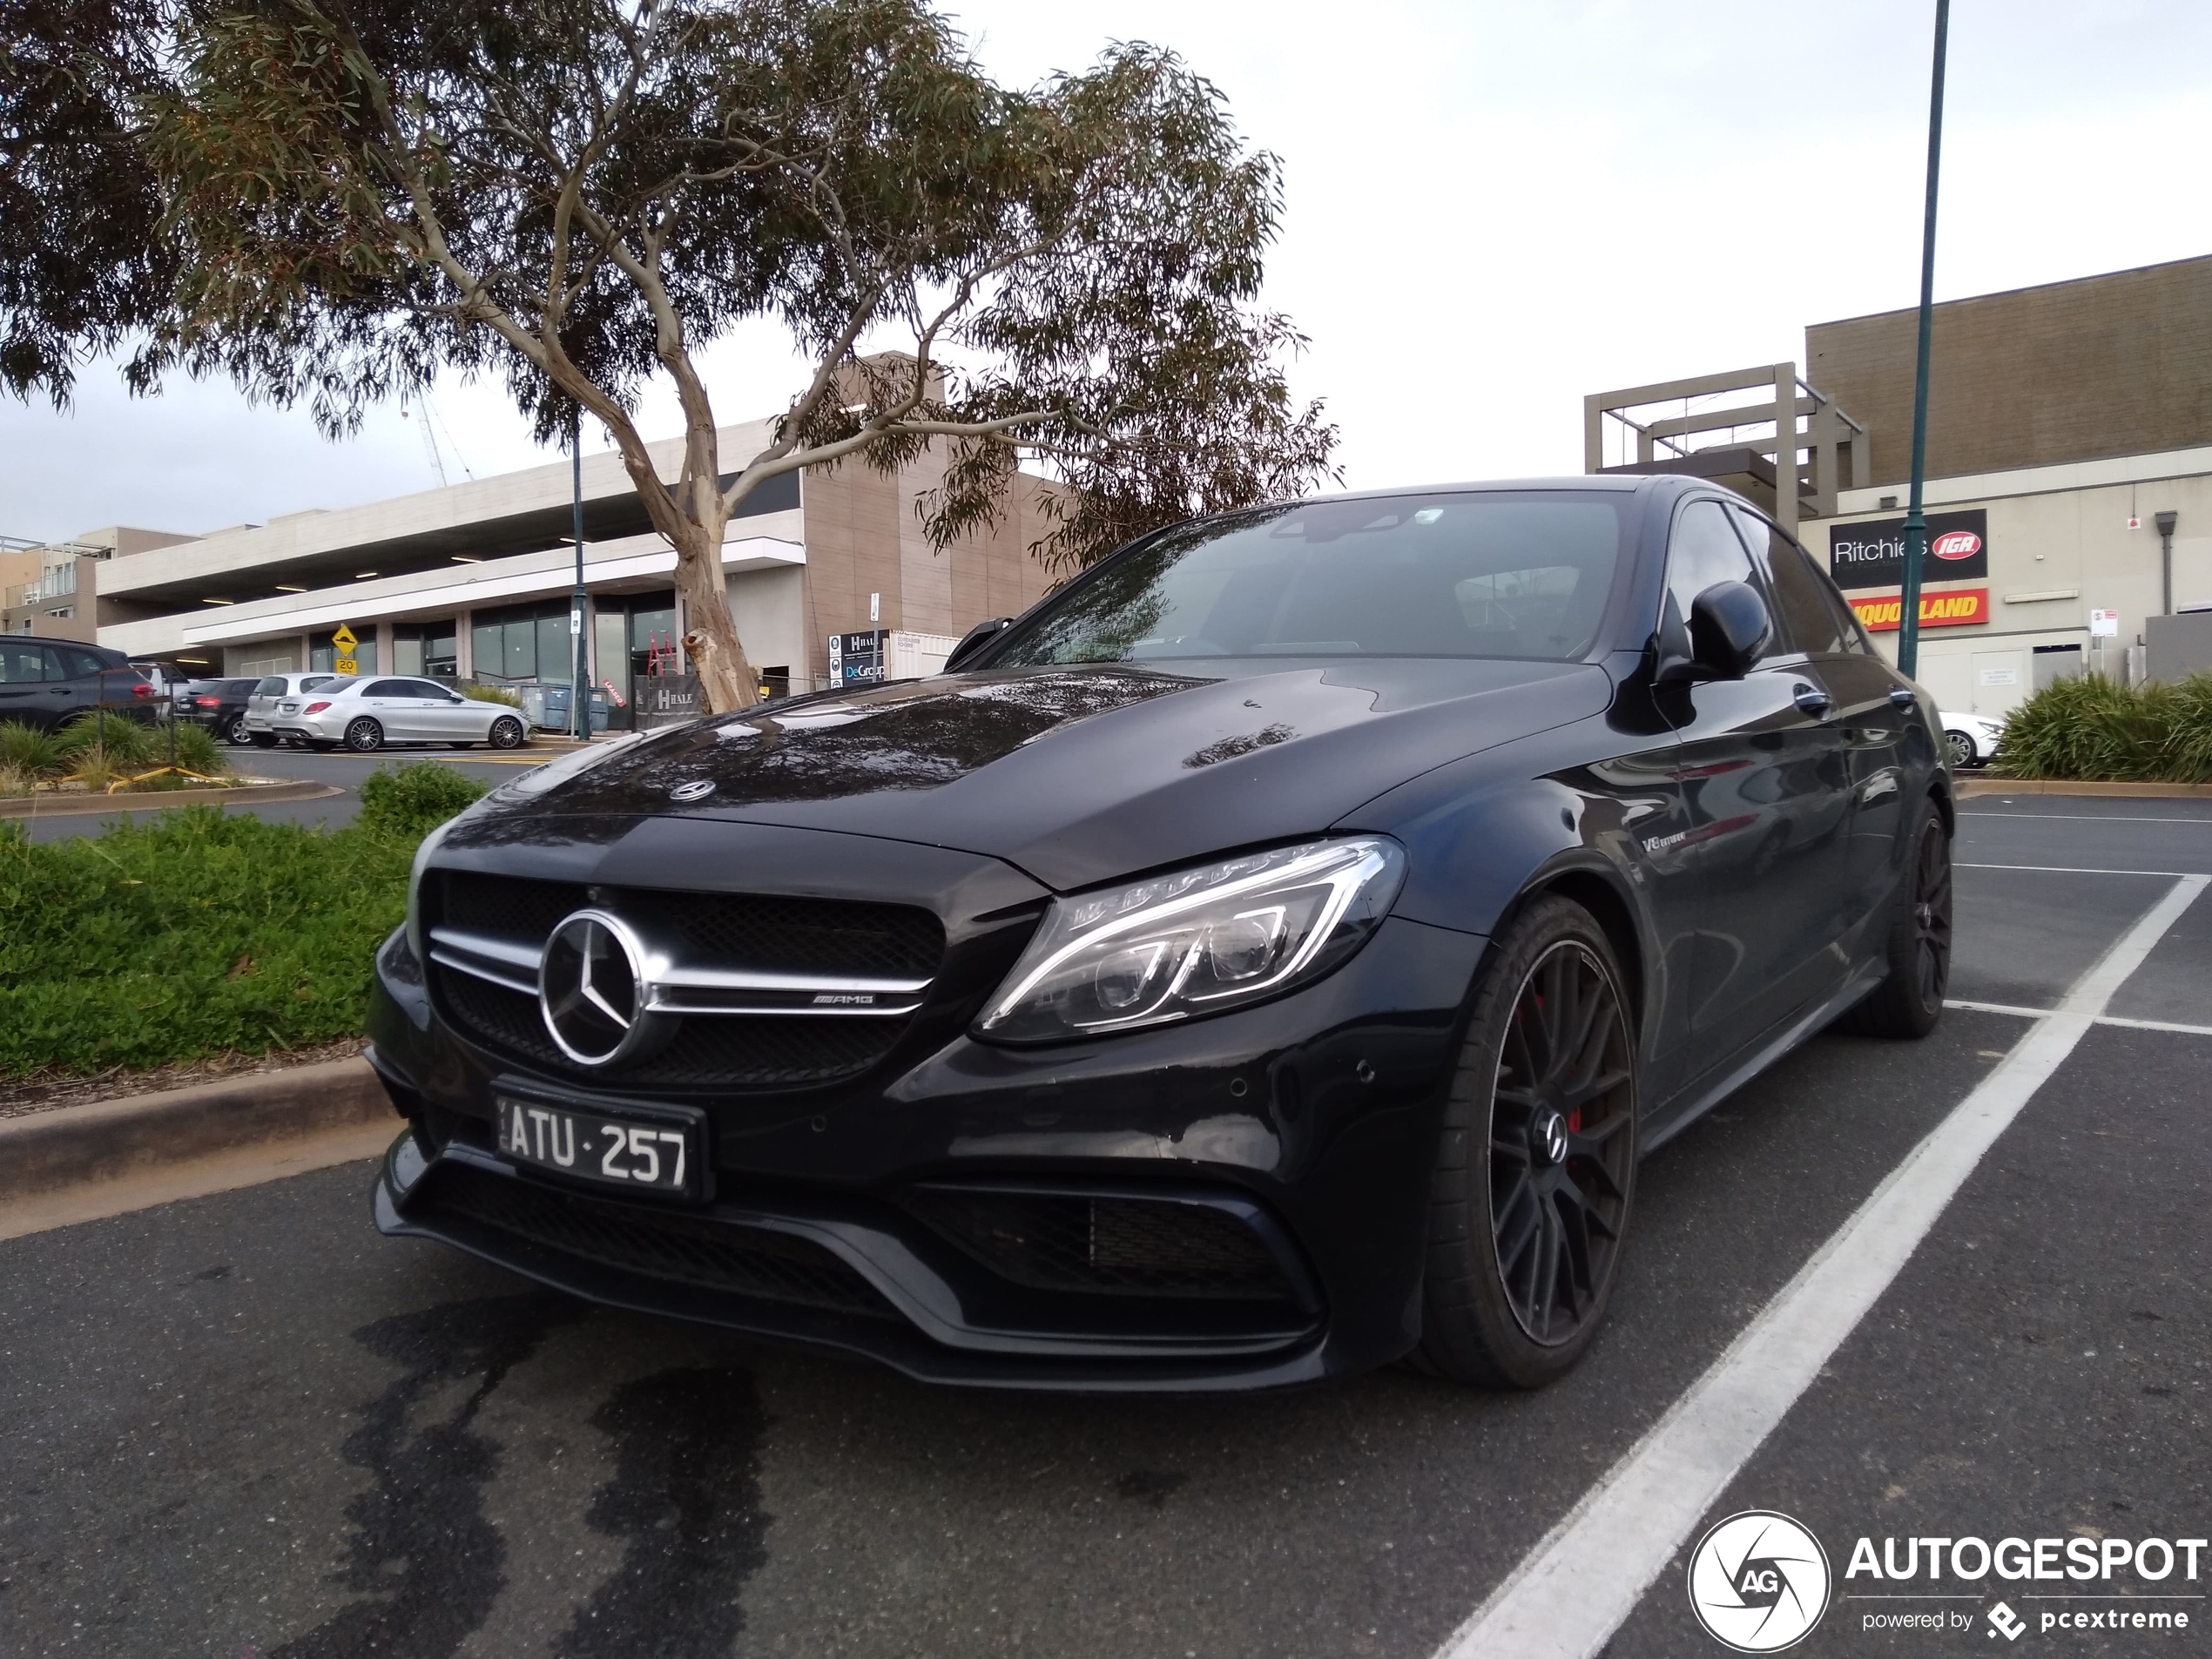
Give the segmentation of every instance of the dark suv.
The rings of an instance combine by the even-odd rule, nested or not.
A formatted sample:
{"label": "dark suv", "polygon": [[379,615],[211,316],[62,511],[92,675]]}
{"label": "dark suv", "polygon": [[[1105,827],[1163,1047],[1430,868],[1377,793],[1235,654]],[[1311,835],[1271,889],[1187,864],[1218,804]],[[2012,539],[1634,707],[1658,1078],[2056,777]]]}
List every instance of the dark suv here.
{"label": "dark suv", "polygon": [[219,738],[234,745],[245,745],[250,740],[245,724],[246,705],[260,681],[255,677],[214,679],[195,679],[179,683],[173,694],[173,717],[208,727]]}
{"label": "dark suv", "polygon": [[150,679],[121,652],[95,645],[15,637],[0,638],[0,720],[17,720],[40,728],[56,728],[78,715],[103,707],[146,724],[155,724],[159,713],[156,691]]}

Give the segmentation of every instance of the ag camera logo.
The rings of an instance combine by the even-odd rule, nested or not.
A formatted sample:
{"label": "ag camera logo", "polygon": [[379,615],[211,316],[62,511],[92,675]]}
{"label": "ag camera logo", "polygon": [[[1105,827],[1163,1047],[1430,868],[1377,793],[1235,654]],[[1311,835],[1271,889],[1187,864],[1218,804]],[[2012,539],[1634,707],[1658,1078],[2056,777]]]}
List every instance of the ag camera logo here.
{"label": "ag camera logo", "polygon": [[1797,1643],[1812,1630],[1830,1604],[1832,1575],[1824,1550],[1811,1532],[1794,1519],[1775,1512],[1752,1510],[1729,1516],[1709,1529],[1693,1550],[1688,1570],[1689,1596],[1694,1615],[1709,1635],[1734,1651],[1756,1654],[1777,1653]]}

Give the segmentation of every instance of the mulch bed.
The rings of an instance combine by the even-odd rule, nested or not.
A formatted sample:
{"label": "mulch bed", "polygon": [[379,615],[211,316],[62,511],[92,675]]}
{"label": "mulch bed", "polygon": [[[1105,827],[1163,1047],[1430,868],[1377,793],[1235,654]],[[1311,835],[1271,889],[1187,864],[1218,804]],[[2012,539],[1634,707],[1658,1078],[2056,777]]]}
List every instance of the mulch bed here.
{"label": "mulch bed", "polygon": [[254,1055],[233,1052],[196,1061],[145,1069],[117,1069],[87,1076],[50,1071],[11,1080],[0,1080],[0,1119],[211,1082],[247,1073],[271,1072],[347,1058],[361,1053],[367,1045],[365,1038],[351,1037],[327,1043]]}

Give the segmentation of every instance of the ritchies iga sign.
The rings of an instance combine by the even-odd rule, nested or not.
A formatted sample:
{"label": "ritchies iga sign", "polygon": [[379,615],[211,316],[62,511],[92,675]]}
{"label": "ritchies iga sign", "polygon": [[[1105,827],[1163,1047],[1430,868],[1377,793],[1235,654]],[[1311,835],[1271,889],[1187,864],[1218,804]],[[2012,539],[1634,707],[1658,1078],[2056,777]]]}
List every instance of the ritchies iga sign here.
{"label": "ritchies iga sign", "polygon": [[[1838,586],[1846,590],[1901,586],[1904,579],[1904,520],[1900,518],[1834,525],[1830,535],[1831,571]],[[1989,574],[1986,516],[1985,509],[1927,515],[1929,544],[1920,576],[1925,584],[1986,577]]]}

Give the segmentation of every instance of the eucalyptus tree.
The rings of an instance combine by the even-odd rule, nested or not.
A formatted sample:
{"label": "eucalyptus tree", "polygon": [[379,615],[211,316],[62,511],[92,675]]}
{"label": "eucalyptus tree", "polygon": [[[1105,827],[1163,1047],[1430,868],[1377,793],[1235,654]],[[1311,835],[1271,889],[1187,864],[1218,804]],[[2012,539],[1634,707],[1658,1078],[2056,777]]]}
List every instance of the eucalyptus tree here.
{"label": "eucalyptus tree", "polygon": [[[330,434],[354,429],[373,401],[421,392],[443,370],[501,374],[544,441],[579,413],[605,428],[657,529],[676,548],[691,655],[713,710],[749,705],[755,683],[728,610],[719,556],[726,523],[751,492],[783,472],[850,462],[888,469],[941,445],[943,481],[917,507],[938,546],[996,521],[1025,459],[1054,480],[1039,556],[1070,567],[1174,517],[1296,492],[1330,475],[1335,429],[1289,392],[1283,365],[1304,341],[1259,295],[1282,206],[1277,160],[1244,145],[1218,91],[1165,49],[1116,44],[1091,68],[1024,89],[995,84],[943,17],[914,0],[185,0],[162,13],[156,84],[136,101],[136,134],[160,212],[165,292],[126,372],[145,390],[172,370],[226,374],[254,397],[307,407]],[[756,453],[723,455],[700,352],[750,319],[786,328],[808,367]],[[641,391],[664,375],[685,420],[680,459],[664,477],[635,419]]]}

